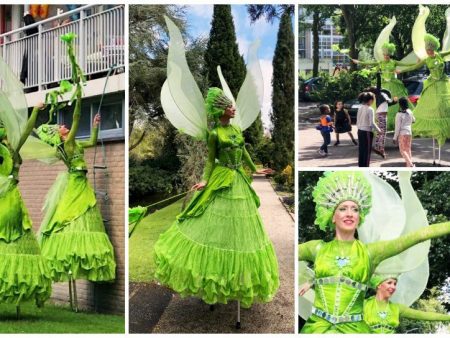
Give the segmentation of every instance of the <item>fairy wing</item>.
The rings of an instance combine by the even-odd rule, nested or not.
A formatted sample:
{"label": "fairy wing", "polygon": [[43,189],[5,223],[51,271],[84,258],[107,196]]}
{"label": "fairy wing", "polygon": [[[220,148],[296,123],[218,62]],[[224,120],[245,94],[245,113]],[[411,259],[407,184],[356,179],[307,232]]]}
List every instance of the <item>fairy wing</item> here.
{"label": "fairy wing", "polygon": [[[430,246],[430,240],[416,245],[401,253],[382,262],[376,269],[376,273],[385,274],[396,274],[401,273],[397,285],[397,290],[393,296],[393,301],[409,306],[420,297],[424,290],[428,281],[429,271],[428,258],[428,254]],[[402,198],[403,209],[406,215],[405,225],[402,232],[402,236],[428,226],[426,213],[410,182],[411,172],[404,172],[399,172],[399,181]]]}
{"label": "fairy wing", "polygon": [[429,15],[429,8],[421,5],[419,5],[419,13],[416,19],[412,29],[412,33],[411,38],[414,52],[419,59],[422,60],[426,58],[427,56],[425,48],[425,43],[424,38],[426,33],[426,29],[425,24],[427,19]]}
{"label": "fairy wing", "polygon": [[389,24],[382,30],[377,39],[374,46],[374,56],[377,61],[383,61],[384,59],[382,48],[383,44],[387,42],[389,42],[389,38],[392,31],[397,22],[395,16],[390,19],[390,20]]}
{"label": "fairy wing", "polygon": [[26,160],[34,160],[36,159],[47,164],[53,164],[59,161],[57,155],[56,148],[49,145],[38,138],[34,137],[35,136],[30,135],[20,150],[20,154],[22,158]]}
{"label": "fairy wing", "polygon": [[161,101],[163,109],[169,121],[173,124],[175,128],[196,138],[206,140],[207,134],[207,119],[203,97],[199,88],[188,66],[185,53],[185,46],[180,32],[177,26],[165,15],[165,19],[169,32],[170,40],[167,64],[167,79],[162,87],[161,96]]}
{"label": "fairy wing", "polygon": [[[445,10],[446,24],[446,31],[445,31],[442,43],[442,51],[449,51],[450,49],[450,8],[447,8],[446,12]],[[450,55],[448,55],[443,59],[446,61],[450,61]]]}
{"label": "fairy wing", "polygon": [[238,126],[243,130],[247,129],[255,121],[259,114],[262,106],[264,91],[264,83],[261,69],[257,54],[260,42],[258,40],[251,44],[248,54],[247,69],[246,76],[237,96],[236,105],[237,112],[235,117],[233,123]]}
{"label": "fairy wing", "polygon": [[[312,313],[312,309],[314,302],[315,297],[314,290],[311,288],[302,296],[299,295],[298,300],[298,313],[303,319],[307,320]],[[299,261],[298,266],[298,285],[300,286],[307,282],[312,282],[315,278],[315,274],[313,270],[309,268],[305,261]]]}
{"label": "fairy wing", "polygon": [[2,58],[0,58],[0,120],[6,129],[8,141],[13,149],[17,149],[21,137],[25,129],[28,116],[28,107],[23,90],[23,85]]}

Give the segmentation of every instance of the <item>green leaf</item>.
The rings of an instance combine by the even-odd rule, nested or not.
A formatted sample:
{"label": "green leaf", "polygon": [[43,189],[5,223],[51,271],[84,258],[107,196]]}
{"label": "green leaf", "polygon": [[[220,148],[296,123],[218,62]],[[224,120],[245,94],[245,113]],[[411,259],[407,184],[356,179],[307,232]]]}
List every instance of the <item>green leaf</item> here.
{"label": "green leaf", "polygon": [[73,40],[78,36],[75,33],[71,32],[65,34],[60,37],[62,41],[63,41],[69,44],[73,42]]}

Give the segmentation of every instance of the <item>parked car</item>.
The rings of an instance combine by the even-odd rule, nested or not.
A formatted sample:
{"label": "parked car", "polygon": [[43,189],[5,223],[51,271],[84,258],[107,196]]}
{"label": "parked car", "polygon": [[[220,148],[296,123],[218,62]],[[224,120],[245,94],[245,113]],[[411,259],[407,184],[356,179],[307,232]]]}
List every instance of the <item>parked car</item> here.
{"label": "parked car", "polygon": [[423,89],[423,83],[427,76],[423,76],[419,75],[417,76],[413,76],[403,80],[403,82],[408,92],[408,99],[415,105],[416,105],[418,100],[419,100],[421,93]]}
{"label": "parked car", "polygon": [[310,101],[312,99],[312,95],[317,91],[320,90],[323,84],[323,78],[321,77],[314,77],[304,81],[301,86],[299,96],[300,100],[306,101]]}

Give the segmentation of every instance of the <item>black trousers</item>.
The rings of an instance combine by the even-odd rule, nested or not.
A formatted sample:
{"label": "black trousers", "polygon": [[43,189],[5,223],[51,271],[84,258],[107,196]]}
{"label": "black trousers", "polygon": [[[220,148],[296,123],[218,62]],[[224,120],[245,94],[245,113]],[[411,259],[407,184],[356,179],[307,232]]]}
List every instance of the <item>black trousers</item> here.
{"label": "black trousers", "polygon": [[358,128],[358,144],[359,148],[358,161],[358,166],[361,167],[369,167],[370,165],[370,159],[372,148],[373,136],[373,132],[366,131],[360,130]]}

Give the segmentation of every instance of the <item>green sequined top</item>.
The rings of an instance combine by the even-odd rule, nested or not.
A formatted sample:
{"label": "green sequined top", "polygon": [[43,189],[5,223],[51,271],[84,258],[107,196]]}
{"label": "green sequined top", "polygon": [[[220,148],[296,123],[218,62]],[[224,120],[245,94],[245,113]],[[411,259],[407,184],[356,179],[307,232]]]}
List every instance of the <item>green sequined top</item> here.
{"label": "green sequined top", "polygon": [[364,320],[371,328],[374,333],[395,333],[396,328],[399,326],[401,318],[405,318],[417,320],[434,321],[450,321],[450,315],[439,313],[421,311],[409,308],[401,304],[395,304],[397,303],[379,301],[373,296],[366,300],[364,304]]}
{"label": "green sequined top", "polygon": [[449,52],[445,52],[437,53],[433,56],[429,56],[425,59],[418,63],[409,67],[405,68],[404,71],[410,71],[414,70],[419,69],[425,65],[426,65],[430,72],[430,76],[427,79],[427,81],[434,81],[445,80],[448,78],[444,72],[445,63],[444,58],[445,56],[450,54],[450,50]]}

